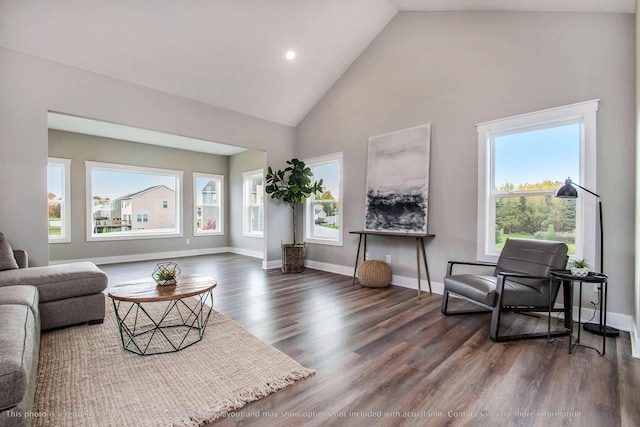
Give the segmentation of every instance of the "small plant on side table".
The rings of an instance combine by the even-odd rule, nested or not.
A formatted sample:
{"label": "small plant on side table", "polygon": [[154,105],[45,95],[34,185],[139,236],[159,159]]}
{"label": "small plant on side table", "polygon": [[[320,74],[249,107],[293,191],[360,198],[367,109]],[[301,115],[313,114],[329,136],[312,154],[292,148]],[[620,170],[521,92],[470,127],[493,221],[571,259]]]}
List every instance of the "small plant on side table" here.
{"label": "small plant on side table", "polygon": [[577,259],[572,262],[571,274],[578,277],[586,277],[590,271],[591,267],[587,259]]}

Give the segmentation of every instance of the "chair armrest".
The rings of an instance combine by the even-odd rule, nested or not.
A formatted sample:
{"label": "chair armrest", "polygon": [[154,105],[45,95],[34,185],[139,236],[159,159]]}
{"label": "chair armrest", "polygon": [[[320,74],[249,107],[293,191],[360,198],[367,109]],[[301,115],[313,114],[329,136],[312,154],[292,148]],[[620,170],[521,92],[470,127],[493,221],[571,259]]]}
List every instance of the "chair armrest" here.
{"label": "chair armrest", "polygon": [[25,250],[17,249],[18,250],[13,250],[14,256],[19,267],[20,268],[27,268],[28,266],[28,255],[26,251]]}
{"label": "chair armrest", "polygon": [[504,276],[505,278],[510,277],[524,278],[533,279],[550,279],[550,276],[538,276],[515,272],[514,272],[503,271],[498,274],[498,276]]}
{"label": "chair armrest", "polygon": [[456,265],[480,266],[483,267],[496,267],[496,263],[481,262],[459,261],[448,261],[447,265],[446,276],[448,276],[452,275],[453,266]]}
{"label": "chair armrest", "polygon": [[526,279],[530,279],[551,280],[550,276],[542,276],[532,275],[521,273],[515,272],[501,271],[497,276],[496,288],[496,292],[499,296],[503,293],[505,282],[509,277],[522,278]]}

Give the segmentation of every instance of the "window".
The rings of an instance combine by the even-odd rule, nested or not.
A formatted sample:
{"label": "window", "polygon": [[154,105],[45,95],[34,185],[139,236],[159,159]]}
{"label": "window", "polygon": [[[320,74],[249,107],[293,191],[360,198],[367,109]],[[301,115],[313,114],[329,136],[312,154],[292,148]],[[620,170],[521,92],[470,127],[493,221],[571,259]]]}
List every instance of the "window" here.
{"label": "window", "polygon": [[264,176],[264,171],[261,169],[243,173],[243,221],[244,225],[243,230],[244,235],[250,237],[263,237],[264,227],[264,187],[263,182]]}
{"label": "window", "polygon": [[569,176],[577,183],[588,188],[595,188],[595,149],[597,100],[498,120],[477,125],[479,138],[478,235],[478,260],[495,261],[508,237],[563,241],[568,244],[570,256],[595,260],[595,231],[596,199],[580,193],[578,199],[560,199],[555,197],[555,192]]}
{"label": "window", "polygon": [[168,200],[167,202],[166,200],[162,202],[162,208],[166,209],[167,207],[168,209]]}
{"label": "window", "polygon": [[305,205],[305,233],[306,241],[311,243],[342,246],[342,215],[340,209],[341,205],[342,187],[343,154],[339,153],[304,161],[312,169],[314,181],[323,180],[323,190],[322,194],[312,196]]}
{"label": "window", "polygon": [[[183,171],[167,170],[134,166],[92,162],[86,161],[87,174],[87,241],[106,240],[137,239],[181,236],[181,211],[182,201],[181,190]],[[168,207],[163,208],[165,200]]]}
{"label": "window", "polygon": [[49,243],[62,243],[71,241],[70,234],[70,169],[71,159],[49,158],[47,170],[48,222],[48,229]]}
{"label": "window", "polygon": [[198,173],[193,173],[194,187],[194,236],[204,235],[224,234],[223,225],[224,176],[220,175]]}

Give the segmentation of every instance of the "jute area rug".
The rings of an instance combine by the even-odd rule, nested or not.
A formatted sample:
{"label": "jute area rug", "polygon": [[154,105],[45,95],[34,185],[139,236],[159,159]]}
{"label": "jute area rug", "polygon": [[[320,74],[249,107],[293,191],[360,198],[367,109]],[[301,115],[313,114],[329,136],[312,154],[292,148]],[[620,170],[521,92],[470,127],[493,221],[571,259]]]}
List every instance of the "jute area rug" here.
{"label": "jute area rug", "polygon": [[[235,322],[214,310],[211,315],[202,340],[176,353],[142,356],[123,350],[111,302],[107,297],[106,319],[103,324],[78,326],[42,333],[38,378],[32,422],[34,426],[197,426],[214,420],[228,412],[242,407],[247,403],[264,397],[313,374],[312,370],[303,367],[283,353],[263,342]],[[162,303],[149,303],[144,308],[163,309]]]}

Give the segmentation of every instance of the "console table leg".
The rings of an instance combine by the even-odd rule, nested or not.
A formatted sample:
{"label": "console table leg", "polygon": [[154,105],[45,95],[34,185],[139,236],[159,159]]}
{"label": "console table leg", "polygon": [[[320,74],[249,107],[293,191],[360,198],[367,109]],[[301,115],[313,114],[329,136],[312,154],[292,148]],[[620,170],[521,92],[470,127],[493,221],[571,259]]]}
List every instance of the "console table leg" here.
{"label": "console table leg", "polygon": [[418,299],[422,298],[421,297],[421,287],[420,258],[420,238],[416,238],[417,245],[416,249],[417,263],[417,270],[418,290]]}
{"label": "console table leg", "polygon": [[420,237],[419,239],[422,250],[423,258],[427,279],[430,294],[432,294],[432,289],[431,285],[430,276],[427,260],[426,252],[424,242],[424,238]]}
{"label": "console table leg", "polygon": [[[355,263],[353,276],[352,285],[355,285],[356,276],[357,270],[358,262],[363,236],[364,235],[360,234],[359,239],[358,247],[357,252]],[[366,247],[365,250],[366,252]]]}

